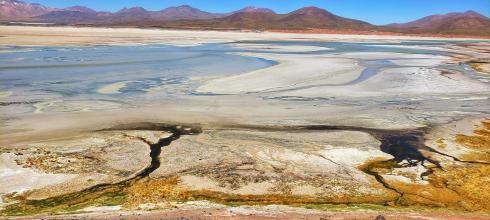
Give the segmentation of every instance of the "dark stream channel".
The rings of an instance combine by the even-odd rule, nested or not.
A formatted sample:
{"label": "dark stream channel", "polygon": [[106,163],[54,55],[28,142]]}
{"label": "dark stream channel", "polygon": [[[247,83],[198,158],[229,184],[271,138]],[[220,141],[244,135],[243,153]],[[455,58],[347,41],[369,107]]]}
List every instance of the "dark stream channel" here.
{"label": "dark stream channel", "polygon": [[146,177],[154,171],[160,167],[160,163],[159,156],[163,147],[170,145],[174,141],[178,139],[183,135],[195,135],[201,133],[202,129],[198,126],[189,126],[173,125],[169,125],[154,123],[138,123],[134,124],[130,124],[117,126],[106,130],[116,130],[120,131],[131,130],[159,131],[171,132],[171,136],[161,139],[156,143],[151,143],[146,140],[142,138],[138,138],[142,141],[146,143],[150,146],[150,153],[151,161],[150,165],[139,174],[136,176]]}
{"label": "dark stream channel", "polygon": [[435,164],[438,162],[424,156],[419,150],[424,150],[436,152],[424,144],[424,136],[427,129],[393,130],[378,129],[348,126],[337,126],[315,125],[310,126],[288,127],[284,128],[287,130],[295,130],[299,131],[304,130],[316,130],[333,131],[337,130],[352,131],[358,131],[367,133],[373,136],[381,142],[380,149],[384,152],[393,156],[395,158],[392,160],[398,163],[404,161],[408,162],[410,166],[415,165],[420,162],[428,161]]}
{"label": "dark stream channel", "polygon": [[160,162],[159,157],[162,148],[172,143],[172,141],[179,139],[183,135],[194,135],[202,132],[201,128],[197,126],[171,125],[154,123],[136,123],[118,126],[108,129],[98,130],[101,131],[125,131],[133,130],[162,131],[172,133],[172,135],[166,138],[160,139],[157,143],[153,144],[142,138],[138,138],[150,146],[150,153],[151,161],[150,165],[133,177],[116,183],[107,183],[95,185],[84,190],[40,200],[27,200],[20,197],[13,197],[21,202],[7,206],[0,212],[0,216],[37,215],[43,213],[56,213],[60,211],[65,212],[69,210],[77,211],[89,204],[93,204],[99,202],[109,205],[113,204],[118,205],[118,201],[126,197],[124,190],[132,185],[136,182],[148,177],[151,173],[160,167]]}

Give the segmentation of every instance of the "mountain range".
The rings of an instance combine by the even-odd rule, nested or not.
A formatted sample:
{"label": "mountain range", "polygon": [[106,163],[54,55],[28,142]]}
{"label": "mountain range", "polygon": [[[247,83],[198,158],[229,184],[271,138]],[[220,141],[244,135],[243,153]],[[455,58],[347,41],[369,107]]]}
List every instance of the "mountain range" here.
{"label": "mountain range", "polygon": [[415,33],[434,33],[457,34],[463,33],[475,35],[490,35],[490,20],[489,18],[471,10],[463,13],[451,13],[439,15],[432,15],[411,22],[399,24],[391,24],[386,26],[391,28],[391,30],[395,29],[400,32]]}
{"label": "mountain range", "polygon": [[393,32],[407,34],[439,34],[485,36],[490,36],[490,19],[474,11],[469,11],[461,13],[451,13],[440,15],[431,15],[408,23],[392,24],[380,26],[373,25],[363,21],[338,16],[323,9],[315,7],[305,7],[286,14],[277,14],[273,10],[265,8],[248,7],[228,13],[210,13],[186,5],[171,7],[158,11],[149,11],[141,7],[124,8],[114,13],[97,11],[81,6],[75,6],[61,9],[48,7],[38,4],[25,3],[19,0],[0,0],[0,20],[7,21],[30,21],[51,23],[61,25],[121,26],[173,28],[222,29],[276,30],[301,30],[314,29],[338,31],[352,31]]}

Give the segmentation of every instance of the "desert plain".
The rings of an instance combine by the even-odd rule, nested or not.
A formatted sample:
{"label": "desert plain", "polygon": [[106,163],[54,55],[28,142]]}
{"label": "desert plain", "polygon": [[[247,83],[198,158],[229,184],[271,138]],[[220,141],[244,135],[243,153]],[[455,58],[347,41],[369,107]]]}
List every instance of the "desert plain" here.
{"label": "desert plain", "polygon": [[167,30],[118,28],[0,26],[0,216],[7,218],[49,217],[62,219],[92,217],[137,219],[164,216],[169,219],[181,217],[210,219],[229,218],[241,219],[298,218],[316,219],[320,218],[373,219],[378,215],[396,219],[488,219],[490,211],[490,69],[490,42],[484,39],[453,39],[403,36],[345,35]]}

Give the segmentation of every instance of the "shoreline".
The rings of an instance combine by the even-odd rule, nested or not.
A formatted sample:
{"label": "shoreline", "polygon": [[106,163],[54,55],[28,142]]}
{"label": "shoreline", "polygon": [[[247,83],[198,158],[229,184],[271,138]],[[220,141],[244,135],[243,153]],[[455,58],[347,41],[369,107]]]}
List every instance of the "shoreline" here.
{"label": "shoreline", "polygon": [[314,34],[340,34],[363,35],[387,36],[410,37],[425,37],[430,38],[455,39],[475,39],[490,40],[490,36],[465,35],[451,34],[429,34],[419,33],[421,34],[413,33],[400,33],[394,32],[372,31],[339,31],[323,29],[309,29],[307,30],[271,30],[272,32],[285,33],[291,33]]}
{"label": "shoreline", "polygon": [[210,43],[227,43],[241,41],[268,40],[299,41],[332,41],[347,40],[363,42],[373,40],[384,40],[397,42],[408,40],[440,40],[463,41],[473,40],[478,41],[489,41],[490,39],[486,38],[466,38],[462,37],[454,38],[437,37],[388,35],[362,35],[335,33],[293,33],[273,32],[227,31],[205,30],[162,29],[115,27],[88,27],[66,26],[45,27],[43,26],[20,26],[0,25],[0,46],[74,46],[119,45],[157,44],[163,42],[167,44],[174,44],[178,46],[189,46]]}

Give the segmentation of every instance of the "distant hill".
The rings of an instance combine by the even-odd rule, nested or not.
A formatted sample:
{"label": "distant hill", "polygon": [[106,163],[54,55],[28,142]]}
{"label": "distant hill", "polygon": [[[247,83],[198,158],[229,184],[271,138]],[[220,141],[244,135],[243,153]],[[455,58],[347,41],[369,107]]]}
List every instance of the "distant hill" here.
{"label": "distant hill", "polygon": [[287,14],[277,21],[275,21],[275,26],[282,28],[315,28],[338,29],[347,29],[364,30],[375,27],[367,22],[341,17],[333,14],[323,9],[315,7],[305,7],[292,12]]}
{"label": "distant hill", "polygon": [[344,18],[333,14],[323,9],[312,7],[306,7],[287,14],[277,14],[272,11],[265,10],[255,11],[243,11],[232,14],[226,17],[202,21],[181,21],[160,23],[164,27],[201,27],[205,28],[250,29],[262,30],[273,29],[294,29],[317,28],[342,29],[343,30],[351,29],[360,30],[367,30],[375,27],[367,22]]}
{"label": "distant hill", "polygon": [[87,7],[81,6],[73,6],[65,8],[62,10],[67,11],[76,11],[86,13],[95,13],[96,11]]}
{"label": "distant hill", "polygon": [[97,12],[90,12],[70,11],[53,11],[35,18],[39,18],[44,22],[52,23],[65,24],[69,24],[78,23],[82,22],[93,21],[95,16],[97,16]]}
{"label": "distant hill", "polygon": [[202,11],[198,9],[192,7],[188,5],[181,5],[183,6],[174,7],[170,7],[162,10],[156,13],[154,16],[158,18],[157,20],[192,20],[211,19],[225,16],[223,14],[211,13]]}
{"label": "distant hill", "polygon": [[248,6],[246,7],[241,9],[228,14],[242,13],[240,12],[251,13],[256,13],[254,12],[263,13],[276,13],[272,10],[267,8],[259,8],[252,6]]}
{"label": "distant hill", "polygon": [[0,0],[0,18],[5,19],[9,19],[28,18],[37,16],[51,12],[56,10],[56,9],[43,6],[39,4],[30,4],[15,0]]}
{"label": "distant hill", "polygon": [[211,19],[226,16],[224,15],[205,12],[187,5],[182,5],[184,6],[171,7],[158,11],[149,11],[141,7],[124,8],[114,13],[102,12],[97,12],[88,8],[78,6],[66,8],[60,11],[53,11],[37,17],[39,19],[46,22],[65,24],[78,24],[82,23],[89,24],[112,25],[118,25],[138,23],[147,23],[178,20],[190,20]]}
{"label": "distant hill", "polygon": [[473,11],[468,11],[463,13],[451,13],[439,15],[432,15],[411,22],[399,24],[391,24],[386,26],[392,30],[410,33],[426,33],[449,34],[483,35],[490,35],[490,19],[487,17]]}
{"label": "distant hill", "polygon": [[31,4],[16,0],[0,0],[0,20],[25,20],[52,23],[62,25],[120,26],[195,29],[229,29],[236,30],[241,29],[256,30],[291,31],[310,31],[324,33],[344,32],[349,33],[377,33],[388,34],[392,33],[413,34],[429,34],[485,36],[490,36],[490,19],[474,11],[469,11],[462,13],[451,13],[440,15],[432,15],[407,23],[376,26],[363,21],[341,17],[321,8],[313,7],[305,7],[286,14],[278,14],[270,9],[250,6],[228,13],[212,13],[203,11],[188,5],[167,8],[159,11],[150,11],[140,7],[125,8],[113,13],[109,12],[99,12],[83,6],[74,6],[61,9],[47,7],[39,4]]}

